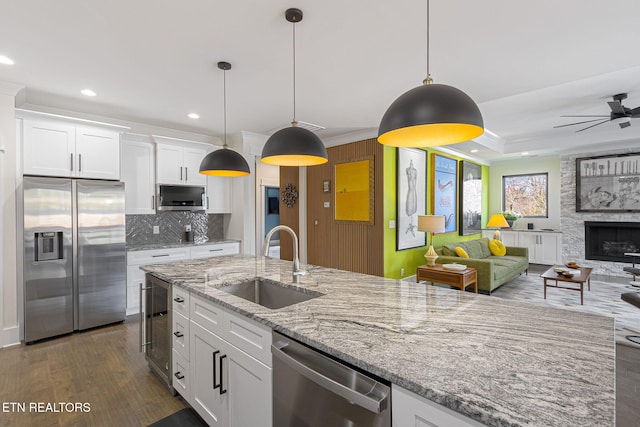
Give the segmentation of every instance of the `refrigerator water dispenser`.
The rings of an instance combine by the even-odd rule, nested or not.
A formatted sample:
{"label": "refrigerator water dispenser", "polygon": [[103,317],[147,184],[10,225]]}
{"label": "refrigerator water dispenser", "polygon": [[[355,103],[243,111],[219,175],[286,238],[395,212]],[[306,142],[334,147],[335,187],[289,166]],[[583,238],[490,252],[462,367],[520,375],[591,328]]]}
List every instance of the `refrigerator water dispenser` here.
{"label": "refrigerator water dispenser", "polygon": [[56,260],[63,258],[63,232],[40,232],[35,234],[35,262],[41,261]]}

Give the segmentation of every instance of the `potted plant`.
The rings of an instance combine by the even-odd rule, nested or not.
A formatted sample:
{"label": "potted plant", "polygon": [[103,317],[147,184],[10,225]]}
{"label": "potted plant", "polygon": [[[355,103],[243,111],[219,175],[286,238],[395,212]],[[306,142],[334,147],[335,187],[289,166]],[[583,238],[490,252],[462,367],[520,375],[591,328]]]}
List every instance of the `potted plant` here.
{"label": "potted plant", "polygon": [[507,210],[508,211],[503,211],[502,213],[510,227],[513,227],[513,223],[518,219],[522,217],[523,216],[519,213],[513,211]]}

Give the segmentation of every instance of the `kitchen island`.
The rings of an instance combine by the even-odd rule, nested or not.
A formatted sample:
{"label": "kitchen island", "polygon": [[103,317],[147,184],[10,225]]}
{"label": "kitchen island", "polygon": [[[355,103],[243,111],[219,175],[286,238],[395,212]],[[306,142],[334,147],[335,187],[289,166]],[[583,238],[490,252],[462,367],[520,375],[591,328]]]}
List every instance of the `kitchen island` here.
{"label": "kitchen island", "polygon": [[[488,296],[315,266],[302,266],[307,272],[299,285],[292,284],[292,262],[252,256],[236,255],[142,267],[147,273],[205,298],[424,397],[434,402],[487,425],[602,426],[614,425],[615,400],[614,369],[615,361],[614,320],[610,318],[499,300]],[[289,307],[272,310],[219,290],[221,286],[243,282],[256,276],[324,295]]]}

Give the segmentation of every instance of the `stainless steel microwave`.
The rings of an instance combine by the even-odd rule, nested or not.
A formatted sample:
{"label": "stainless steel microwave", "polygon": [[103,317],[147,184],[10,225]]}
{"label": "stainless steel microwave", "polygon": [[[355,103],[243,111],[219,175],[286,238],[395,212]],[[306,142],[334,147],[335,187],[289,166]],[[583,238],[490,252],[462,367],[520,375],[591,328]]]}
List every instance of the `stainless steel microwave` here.
{"label": "stainless steel microwave", "polygon": [[162,185],[157,185],[157,211],[202,211],[206,209],[206,196],[205,187],[199,186]]}

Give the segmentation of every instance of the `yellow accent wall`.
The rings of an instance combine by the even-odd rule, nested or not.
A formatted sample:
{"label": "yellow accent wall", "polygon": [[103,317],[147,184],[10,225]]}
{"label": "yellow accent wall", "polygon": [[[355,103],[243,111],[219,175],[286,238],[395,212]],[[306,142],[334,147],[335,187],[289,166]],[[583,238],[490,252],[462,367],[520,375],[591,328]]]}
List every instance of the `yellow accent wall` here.
{"label": "yellow accent wall", "polygon": [[[426,246],[398,251],[396,251],[396,229],[389,228],[389,220],[396,220],[397,192],[396,179],[397,175],[396,170],[396,147],[384,146],[384,153],[384,273],[384,277],[398,279],[409,276],[415,275],[417,267],[426,263],[424,256],[431,242],[429,237]],[[427,214],[431,213],[432,205],[431,195],[432,183],[432,162],[431,153],[437,153],[458,160],[465,160],[463,159],[435,149],[426,149],[428,166],[427,175],[427,191],[426,198]],[[445,244],[475,239],[480,237],[480,233],[466,236],[460,236],[457,232],[435,235],[433,239],[433,244],[436,249]],[[481,164],[483,181],[482,192],[482,203],[481,212],[483,225],[488,220],[489,182],[489,167]],[[405,273],[402,277],[401,271],[404,267]]]}

